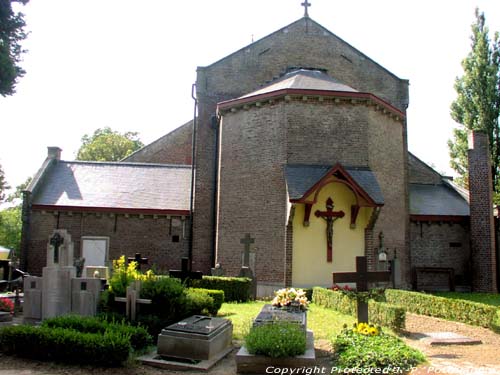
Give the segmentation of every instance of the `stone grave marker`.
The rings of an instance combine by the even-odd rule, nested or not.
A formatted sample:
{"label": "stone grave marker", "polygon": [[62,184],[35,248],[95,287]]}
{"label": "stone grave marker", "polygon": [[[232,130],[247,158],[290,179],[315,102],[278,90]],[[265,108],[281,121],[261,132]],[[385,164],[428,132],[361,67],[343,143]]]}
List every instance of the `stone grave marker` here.
{"label": "stone grave marker", "polygon": [[42,301],[43,279],[40,277],[32,276],[28,276],[24,278],[24,285],[23,289],[24,293],[23,314],[23,321],[28,323],[42,320]]}
{"label": "stone grave marker", "polygon": [[256,299],[257,293],[257,280],[254,272],[250,266],[250,262],[253,254],[253,262],[255,265],[255,254],[250,252],[250,245],[255,243],[255,239],[251,237],[248,232],[244,237],[244,238],[240,239],[240,243],[244,245],[244,250],[242,254],[242,266],[239,273],[238,277],[246,277],[252,279],[251,290],[251,299]]}
{"label": "stone grave marker", "polygon": [[[139,298],[140,294],[140,281],[135,281],[135,283],[127,287],[126,293],[126,297],[115,297],[115,301],[120,302],[125,302],[125,312],[128,319],[132,321],[135,321],[137,317],[137,306],[141,304],[151,304],[153,300],[147,299],[143,299]],[[101,280],[97,279],[93,279],[96,280]]]}
{"label": "stone grave marker", "polygon": [[189,265],[189,258],[185,257],[181,258],[181,270],[169,270],[169,276],[175,278],[179,278],[183,282],[188,279],[201,279],[203,275],[204,274],[200,271],[191,271]]}
{"label": "stone grave marker", "polygon": [[91,278],[75,278],[71,280],[72,299],[71,304],[71,313],[83,316],[95,316],[98,308],[102,286],[103,288],[101,279]]}

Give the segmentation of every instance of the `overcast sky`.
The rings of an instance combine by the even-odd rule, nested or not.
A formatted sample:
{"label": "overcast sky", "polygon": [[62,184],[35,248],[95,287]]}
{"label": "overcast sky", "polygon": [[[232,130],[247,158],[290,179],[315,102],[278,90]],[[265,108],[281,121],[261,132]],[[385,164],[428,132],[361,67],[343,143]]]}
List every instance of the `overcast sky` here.
{"label": "overcast sky", "polygon": [[[63,160],[74,160],[82,136],[106,125],[118,131],[138,131],[144,143],[149,143],[192,118],[191,86],[196,80],[196,66],[205,66],[303,17],[302,0],[187,0],[175,1],[153,0],[32,0],[22,8],[31,34],[23,45],[30,51],[25,55],[23,65],[28,74],[20,80],[15,96],[0,99],[0,162],[11,185],[16,186],[35,173],[45,158],[47,146],[60,146],[63,150]],[[428,163],[433,163],[439,171],[450,173],[447,142],[455,125],[449,115],[449,106],[455,95],[453,85],[455,77],[462,73],[460,62],[470,50],[470,29],[476,5],[484,12],[491,31],[500,30],[500,0],[418,0],[361,0],[357,1],[311,0],[310,17],[398,76],[410,80],[410,106],[408,110],[409,150]]]}

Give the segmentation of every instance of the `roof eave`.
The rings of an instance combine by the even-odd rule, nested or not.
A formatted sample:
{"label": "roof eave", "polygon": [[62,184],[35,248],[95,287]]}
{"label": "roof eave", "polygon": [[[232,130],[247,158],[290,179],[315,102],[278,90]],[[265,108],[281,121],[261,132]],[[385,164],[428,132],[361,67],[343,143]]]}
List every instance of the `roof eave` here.
{"label": "roof eave", "polygon": [[134,214],[157,215],[187,216],[190,216],[190,210],[174,209],[152,208],[137,208],[115,207],[102,207],[80,206],[54,205],[32,204],[32,210],[47,211],[76,212],[93,212],[98,213],[121,214]]}

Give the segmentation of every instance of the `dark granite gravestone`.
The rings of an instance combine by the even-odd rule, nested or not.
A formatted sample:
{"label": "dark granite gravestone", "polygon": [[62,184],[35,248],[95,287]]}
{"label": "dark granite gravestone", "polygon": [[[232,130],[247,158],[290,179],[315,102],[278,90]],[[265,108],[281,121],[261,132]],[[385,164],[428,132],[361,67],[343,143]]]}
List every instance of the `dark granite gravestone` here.
{"label": "dark granite gravestone", "polygon": [[277,308],[269,304],[264,305],[259,314],[255,319],[253,323],[253,327],[267,324],[271,324],[277,322],[286,322],[293,323],[299,325],[305,334],[307,327],[307,315],[306,311],[296,311],[279,308]]}

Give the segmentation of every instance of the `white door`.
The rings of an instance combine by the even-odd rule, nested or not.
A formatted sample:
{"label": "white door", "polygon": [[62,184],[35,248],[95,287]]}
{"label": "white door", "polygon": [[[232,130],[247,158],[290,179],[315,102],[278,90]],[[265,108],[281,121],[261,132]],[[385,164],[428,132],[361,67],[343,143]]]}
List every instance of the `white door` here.
{"label": "white door", "polygon": [[82,238],[82,257],[86,259],[84,264],[86,267],[91,266],[105,266],[107,261],[108,245],[109,238],[87,237],[89,238]]}

